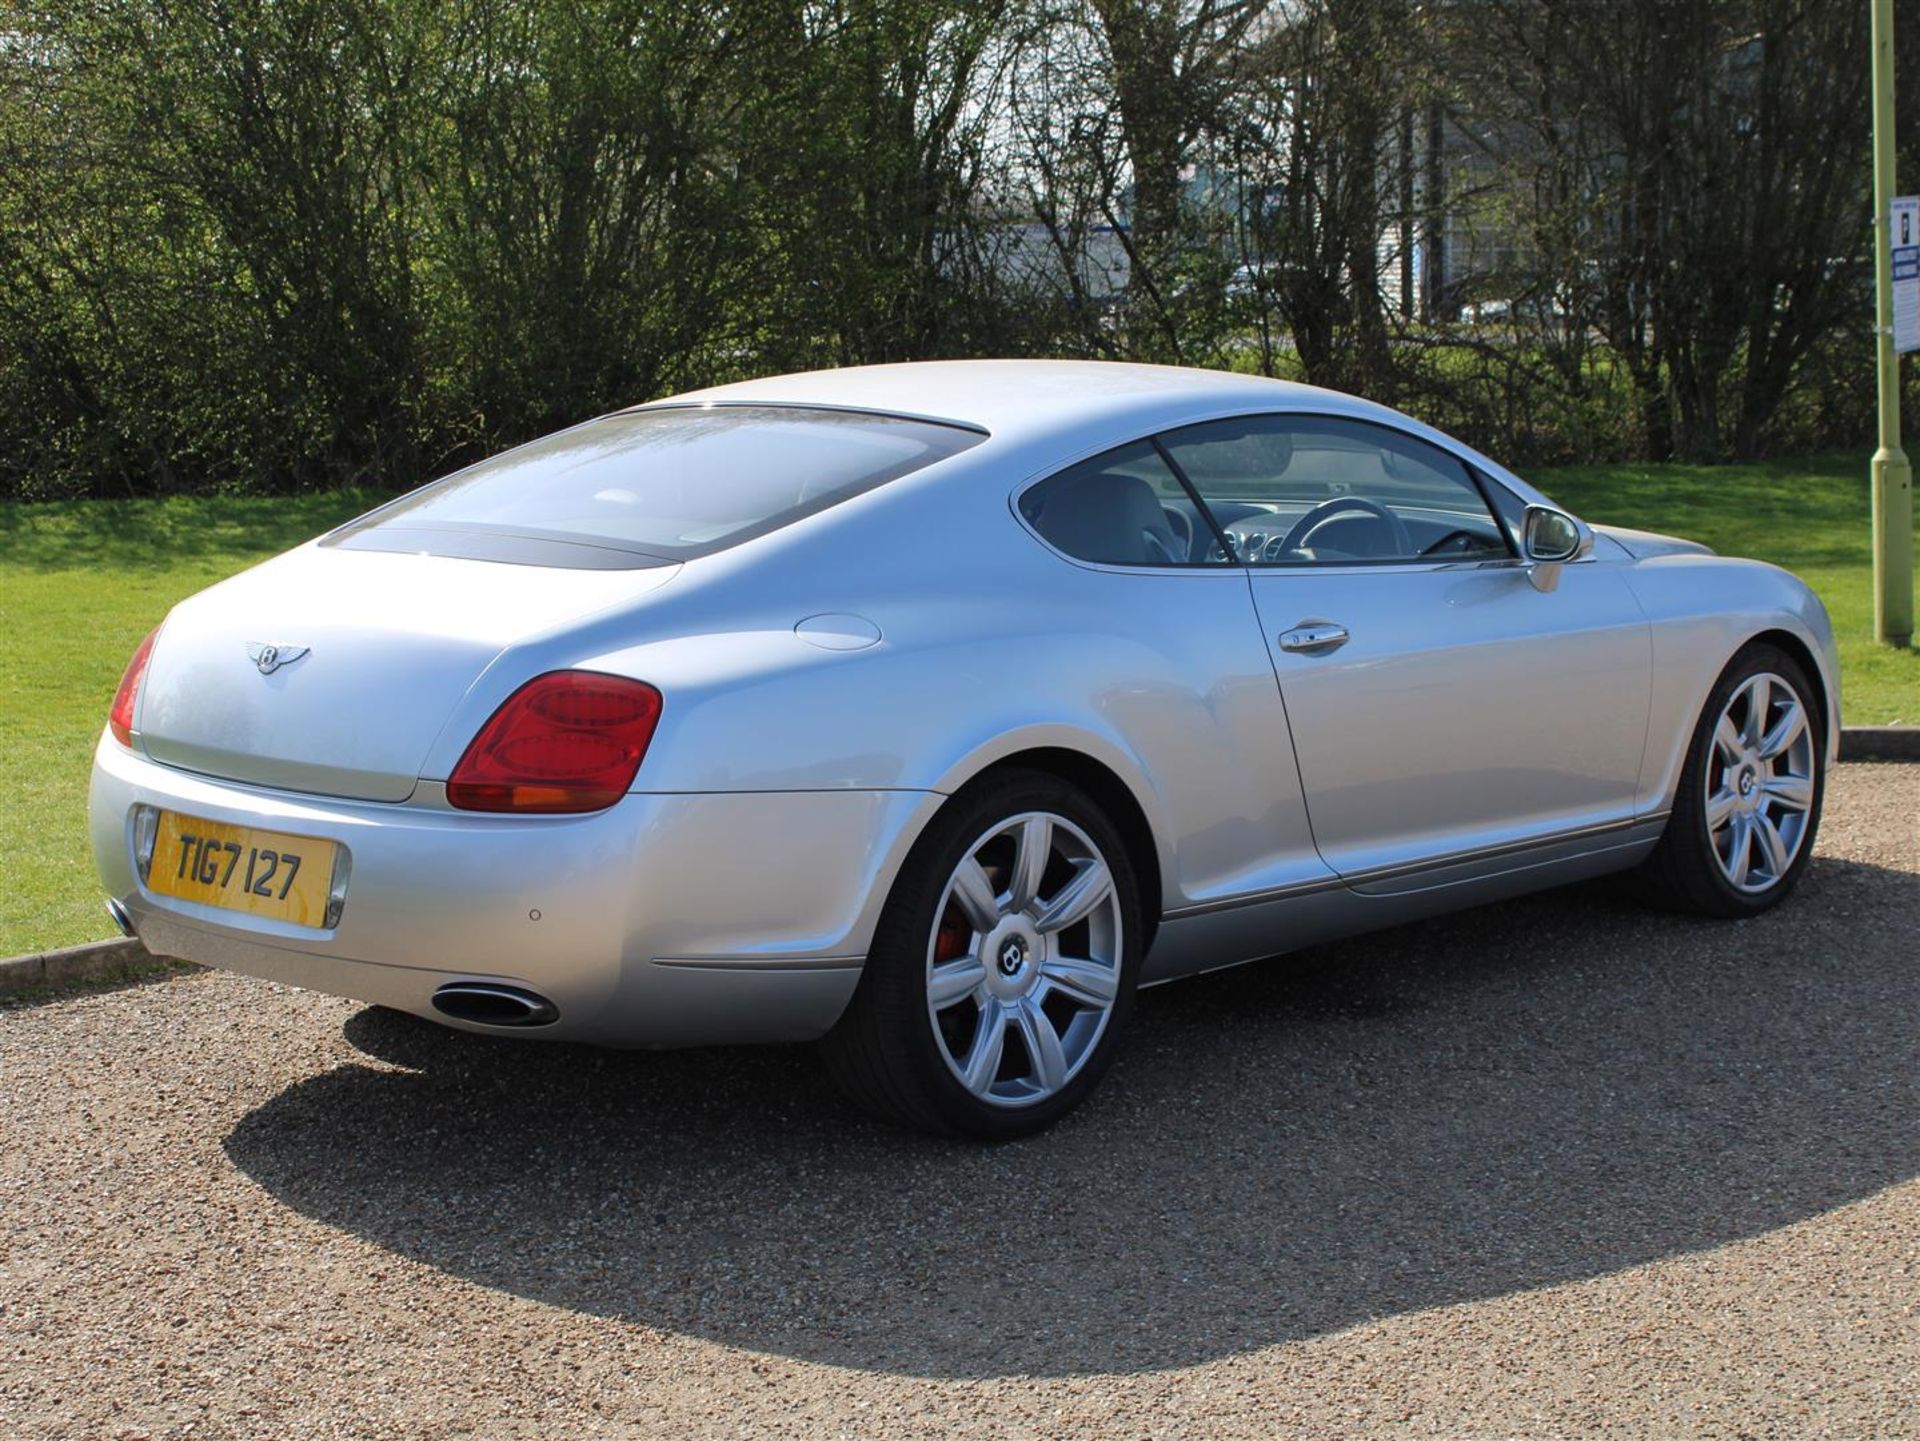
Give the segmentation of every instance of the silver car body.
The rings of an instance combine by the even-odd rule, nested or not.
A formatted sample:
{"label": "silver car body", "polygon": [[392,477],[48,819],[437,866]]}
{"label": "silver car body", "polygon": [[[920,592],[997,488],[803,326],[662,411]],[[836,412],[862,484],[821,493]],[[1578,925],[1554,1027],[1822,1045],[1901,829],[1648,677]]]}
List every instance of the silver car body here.
{"label": "silver car body", "polygon": [[[1635,864],[1660,836],[1695,721],[1718,674],[1743,643],[1770,634],[1820,676],[1828,748],[1838,733],[1837,667],[1829,622],[1817,598],[1789,573],[1665,538],[1605,529],[1551,590],[1531,584],[1523,561],[1282,568],[1120,568],[1069,560],[1031,531],[1016,504],[1027,485],[1121,442],[1212,418],[1272,413],[1336,414],[1393,426],[1448,450],[1525,504],[1548,502],[1496,463],[1391,410],[1316,388],[1212,372],[1088,363],[960,362],[853,369],[762,380],[675,398],[670,405],[771,404],[857,409],[957,422],[987,433],[972,449],[727,550],[651,570],[574,570],[305,545],[182,602],[159,632],[128,748],[103,735],[93,772],[92,835],[101,878],[151,950],[434,1017],[433,992],[451,980],[510,982],[551,998],[560,1016],[537,1035],[628,1046],[795,1040],[823,1035],[848,1003],[895,872],[942,801],[988,768],[1021,756],[1088,786],[1128,834],[1156,928],[1141,976],[1148,984]],[[444,781],[479,727],[528,678],[566,667],[644,679],[666,697],[660,724],[630,794],[607,810],[579,816],[482,816],[450,807]],[[339,841],[352,860],[343,909],[332,929],[301,928],[155,895],[136,873],[133,814],[142,805]],[[1277,635],[1316,619],[1338,621],[1352,641],[1329,655],[1282,651]],[[309,652],[268,674],[248,657],[262,642]]]}

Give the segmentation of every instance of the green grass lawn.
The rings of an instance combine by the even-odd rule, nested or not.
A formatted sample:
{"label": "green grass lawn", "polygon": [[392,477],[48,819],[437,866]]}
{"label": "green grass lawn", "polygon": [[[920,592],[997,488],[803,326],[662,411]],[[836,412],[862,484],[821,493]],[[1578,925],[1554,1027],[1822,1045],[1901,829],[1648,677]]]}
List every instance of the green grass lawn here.
{"label": "green grass lawn", "polygon": [[[365,509],[378,497],[363,493],[295,498],[0,504],[0,778],[7,798],[0,813],[0,957],[108,935],[85,833],[86,788],[91,754],[124,662],[138,641],[178,599]],[[1846,716],[1851,723],[1920,722],[1920,652],[1892,652],[1872,642],[1865,459],[1849,456],[1741,467],[1621,466],[1568,468],[1532,476],[1547,492],[1585,518],[1691,536],[1725,553],[1758,556],[1794,569],[1822,594],[1842,639]]]}
{"label": "green grass lawn", "polygon": [[90,759],[122,670],[134,647],[176,601],[368,508],[375,497],[364,493],[291,498],[0,504],[0,786],[0,958],[112,935],[102,907],[84,824]]}

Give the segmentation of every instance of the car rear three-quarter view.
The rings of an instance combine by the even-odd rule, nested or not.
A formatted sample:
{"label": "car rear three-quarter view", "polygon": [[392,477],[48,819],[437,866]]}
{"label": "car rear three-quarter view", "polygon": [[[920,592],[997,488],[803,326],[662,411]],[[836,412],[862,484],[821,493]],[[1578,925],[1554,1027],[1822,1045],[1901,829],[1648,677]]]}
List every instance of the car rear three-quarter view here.
{"label": "car rear three-quarter view", "polygon": [[176,606],[133,655],[96,754],[91,806],[95,857],[116,918],[151,950],[408,1011],[469,1030],[624,1046],[820,1040],[828,1069],[855,1100],[900,1123],[990,1138],[1033,1132],[1075,1107],[1101,1079],[1139,986],[1610,871],[1635,870],[1658,898],[1714,915],[1750,916],[1786,896],[1810,858],[1839,716],[1832,634],[1817,599],[1786,573],[1666,537],[1588,528],[1493,462],[1393,411],[1329,391],[1213,372],[1090,363],[959,362],[822,372],[722,387],[593,419],[433,483]]}

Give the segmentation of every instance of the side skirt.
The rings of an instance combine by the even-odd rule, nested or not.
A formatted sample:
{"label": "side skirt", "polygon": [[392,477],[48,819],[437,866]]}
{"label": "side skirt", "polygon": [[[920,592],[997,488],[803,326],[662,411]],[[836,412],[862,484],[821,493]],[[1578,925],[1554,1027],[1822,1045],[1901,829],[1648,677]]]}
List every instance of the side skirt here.
{"label": "side skirt", "polygon": [[1386,877],[1356,878],[1255,898],[1243,903],[1167,914],[1143,967],[1141,985],[1151,985],[1295,951],[1302,948],[1630,869],[1651,853],[1665,824],[1664,816],[1607,831],[1606,835],[1556,840],[1491,856],[1459,858]]}

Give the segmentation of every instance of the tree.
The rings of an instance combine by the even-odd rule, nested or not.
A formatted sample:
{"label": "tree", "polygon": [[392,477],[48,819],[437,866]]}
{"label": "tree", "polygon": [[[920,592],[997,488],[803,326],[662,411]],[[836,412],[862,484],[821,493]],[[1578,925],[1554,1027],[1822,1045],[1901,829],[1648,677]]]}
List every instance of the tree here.
{"label": "tree", "polygon": [[1647,453],[1708,459],[1756,453],[1801,364],[1859,303],[1865,215],[1859,156],[1864,145],[1865,8],[1802,0],[1493,0],[1485,7],[1477,73],[1494,114],[1530,142],[1507,151],[1509,173],[1530,172],[1535,194],[1529,236],[1545,270],[1566,278],[1566,294],[1626,365],[1640,394]]}
{"label": "tree", "polygon": [[1301,0],[1261,35],[1236,67],[1235,127],[1227,144],[1232,165],[1251,188],[1244,210],[1249,258],[1259,279],[1254,291],[1282,317],[1303,372],[1316,383],[1382,392],[1392,388],[1382,250],[1395,227],[1401,172],[1411,161],[1403,124],[1422,94],[1420,17],[1407,0]]}

